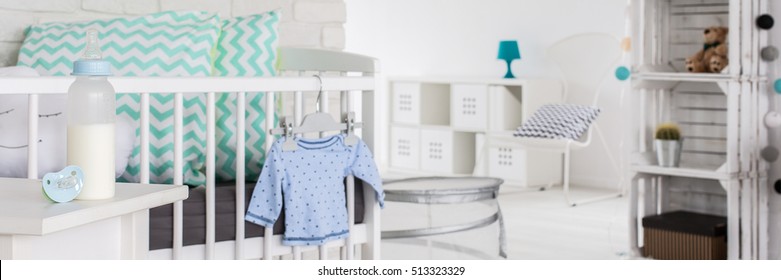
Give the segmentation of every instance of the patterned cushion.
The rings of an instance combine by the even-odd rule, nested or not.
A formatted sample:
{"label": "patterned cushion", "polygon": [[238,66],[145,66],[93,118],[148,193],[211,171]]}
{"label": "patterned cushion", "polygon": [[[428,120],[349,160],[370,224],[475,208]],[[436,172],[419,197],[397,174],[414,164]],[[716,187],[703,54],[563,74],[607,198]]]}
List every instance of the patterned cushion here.
{"label": "patterned cushion", "polygon": [[[73,23],[49,23],[31,26],[26,32],[26,37],[19,54],[18,64],[32,67],[44,75],[67,75],[71,72],[72,62],[79,57],[85,44],[84,36],[86,29],[95,28],[100,32],[100,43],[104,58],[110,62],[114,76],[207,76],[211,74],[212,50],[216,44],[220,28],[219,20],[216,14],[203,12],[176,12],[170,11],[132,18],[122,18]],[[170,183],[173,177],[173,95],[151,94],[150,99],[150,178],[151,182]],[[202,185],[206,180],[201,170],[204,164],[205,136],[205,94],[189,94],[184,96],[184,181],[190,185]],[[139,121],[140,95],[119,93],[117,97],[117,113]],[[121,179],[138,182],[140,169],[139,122],[136,122],[136,145],[125,173]]]}
{"label": "patterned cushion", "polygon": [[590,125],[597,117],[600,112],[599,108],[588,106],[569,104],[548,104],[540,107],[532,116],[532,117],[521,125],[513,135],[520,137],[558,139],[570,139],[575,140],[579,139],[584,132],[587,131]]}
{"label": "patterned cushion", "polygon": [[[272,11],[266,13],[230,19],[223,21],[222,32],[217,47],[217,55],[214,65],[214,76],[274,76],[277,55],[279,11]],[[216,137],[217,141],[216,162],[217,166],[216,175],[219,180],[235,180],[236,140],[236,94],[219,94],[216,103],[217,109],[216,114],[217,124]],[[265,127],[265,102],[266,94],[259,92],[246,94],[245,151],[246,172],[245,180],[257,181],[265,156],[264,144],[266,140]]]}

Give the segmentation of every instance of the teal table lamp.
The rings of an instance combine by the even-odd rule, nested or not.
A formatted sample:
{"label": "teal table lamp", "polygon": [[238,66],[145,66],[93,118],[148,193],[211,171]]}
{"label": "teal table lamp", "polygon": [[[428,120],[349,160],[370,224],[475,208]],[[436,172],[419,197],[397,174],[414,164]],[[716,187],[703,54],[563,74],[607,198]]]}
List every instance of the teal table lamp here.
{"label": "teal table lamp", "polygon": [[503,78],[516,78],[512,73],[511,68],[511,62],[516,59],[520,59],[521,57],[518,46],[517,41],[512,40],[510,41],[501,41],[499,47],[498,55],[497,58],[500,59],[505,60],[507,64],[507,70],[506,74]]}

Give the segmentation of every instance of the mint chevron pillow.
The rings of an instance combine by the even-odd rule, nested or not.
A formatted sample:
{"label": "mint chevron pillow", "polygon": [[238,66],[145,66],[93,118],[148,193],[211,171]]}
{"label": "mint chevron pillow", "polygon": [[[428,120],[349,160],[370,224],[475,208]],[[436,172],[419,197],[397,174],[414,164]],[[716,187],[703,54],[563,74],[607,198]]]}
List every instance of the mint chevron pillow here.
{"label": "mint chevron pillow", "polygon": [[[212,51],[216,44],[220,30],[220,22],[216,14],[204,12],[183,12],[168,11],[139,17],[111,19],[72,23],[49,23],[34,25],[27,29],[26,36],[19,54],[18,64],[34,68],[43,75],[64,76],[71,72],[72,62],[79,57],[85,44],[84,35],[87,29],[94,28],[99,31],[101,47],[104,58],[110,62],[114,76],[207,76],[211,75]],[[173,119],[174,103],[172,94],[150,94],[150,181],[156,183],[171,183],[173,176]],[[200,185],[205,183],[205,176],[202,171],[205,159],[205,94],[187,94],[184,98],[184,180],[187,185]],[[140,169],[139,121],[140,96],[136,94],[118,93],[117,98],[117,114],[127,116],[136,121],[136,142],[129,164],[121,179],[133,182],[139,181]]]}
{"label": "mint chevron pillow", "polygon": [[[277,55],[279,11],[271,11],[266,13],[224,20],[221,35],[217,45],[217,56],[214,64],[215,76],[274,76]],[[219,95],[216,103],[217,109],[216,113],[217,125],[216,135],[217,141],[216,165],[216,174],[219,180],[234,180],[236,164],[236,95],[232,93],[224,93]],[[246,180],[255,181],[258,177],[265,158],[264,144],[266,140],[265,128],[265,100],[268,96],[263,92],[247,93],[246,98],[245,144]]]}

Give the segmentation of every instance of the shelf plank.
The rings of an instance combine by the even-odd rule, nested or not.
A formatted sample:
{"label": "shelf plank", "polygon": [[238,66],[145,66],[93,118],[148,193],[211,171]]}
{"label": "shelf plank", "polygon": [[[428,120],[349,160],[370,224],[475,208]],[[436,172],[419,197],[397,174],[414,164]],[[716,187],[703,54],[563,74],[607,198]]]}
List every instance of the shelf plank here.
{"label": "shelf plank", "polygon": [[737,174],[732,174],[720,171],[717,169],[710,169],[691,167],[663,167],[655,165],[648,165],[632,164],[631,170],[638,173],[672,176],[706,179],[717,180],[729,180],[737,178]]}
{"label": "shelf plank", "polygon": [[739,77],[735,77],[729,74],[699,73],[664,72],[644,72],[640,73],[635,73],[632,78],[636,80],[661,81],[686,82],[714,82],[712,83],[735,81],[739,80]]}

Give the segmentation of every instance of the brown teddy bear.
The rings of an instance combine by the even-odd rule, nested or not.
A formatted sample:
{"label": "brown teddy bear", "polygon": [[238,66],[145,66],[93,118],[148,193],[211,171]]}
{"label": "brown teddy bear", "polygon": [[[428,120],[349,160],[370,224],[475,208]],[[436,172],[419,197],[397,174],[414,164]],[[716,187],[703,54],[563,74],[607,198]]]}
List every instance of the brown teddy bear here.
{"label": "brown teddy bear", "polygon": [[714,55],[709,62],[709,69],[711,73],[721,73],[724,68],[728,65],[729,61],[727,57],[727,56],[718,55]]}
{"label": "brown teddy bear", "polygon": [[703,72],[718,73],[728,65],[727,52],[727,48],[726,41],[728,32],[728,28],[715,26],[706,29],[703,34],[704,41],[703,49],[698,51],[696,54],[686,59],[686,67],[687,71],[697,73]]}

